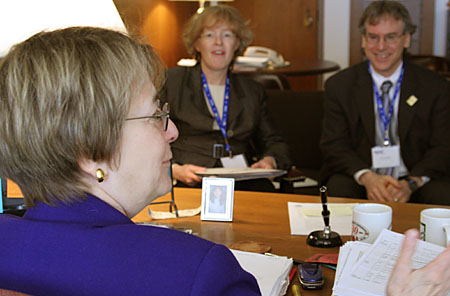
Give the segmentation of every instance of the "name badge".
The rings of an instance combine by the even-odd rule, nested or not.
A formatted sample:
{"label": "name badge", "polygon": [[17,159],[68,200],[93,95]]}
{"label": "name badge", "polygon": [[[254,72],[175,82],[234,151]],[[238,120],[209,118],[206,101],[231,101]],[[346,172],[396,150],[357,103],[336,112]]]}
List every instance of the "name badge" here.
{"label": "name badge", "polygon": [[240,155],[235,155],[231,157],[221,157],[220,159],[224,168],[246,168],[249,166],[248,165],[245,158],[243,154],[238,154]]}
{"label": "name badge", "polygon": [[395,145],[391,146],[383,147],[378,146],[371,148],[372,154],[372,164],[373,168],[382,168],[395,167],[400,166],[400,149],[399,145]]}

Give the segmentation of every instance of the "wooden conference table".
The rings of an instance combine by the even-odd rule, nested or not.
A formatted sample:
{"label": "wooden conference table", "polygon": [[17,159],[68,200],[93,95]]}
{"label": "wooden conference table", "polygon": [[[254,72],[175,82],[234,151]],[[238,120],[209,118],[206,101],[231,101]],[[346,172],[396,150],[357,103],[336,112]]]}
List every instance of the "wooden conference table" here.
{"label": "wooden conference table", "polygon": [[[154,223],[169,224],[178,229],[192,229],[193,234],[220,244],[229,245],[235,242],[252,240],[265,243],[271,246],[271,253],[303,260],[317,253],[339,253],[339,248],[326,249],[311,247],[306,242],[306,236],[291,236],[290,231],[287,202],[320,202],[319,196],[236,191],[234,199],[233,222],[201,221],[199,215],[190,217],[152,221]],[[410,228],[419,228],[420,210],[436,206],[432,205],[385,203],[392,207],[393,215],[392,230],[401,233]],[[201,206],[201,189],[175,188],[175,199],[178,209],[192,209]],[[301,295],[331,295],[334,281],[335,271],[324,267],[325,284],[323,290],[309,291],[301,289]],[[152,220],[145,209],[132,219],[136,222],[148,222]],[[353,203],[357,202],[362,203],[369,201],[343,198],[329,198],[329,202]],[[168,211],[168,204],[150,206],[154,210]],[[350,236],[342,236],[344,241],[350,240]],[[157,200],[169,199],[168,195]],[[292,295],[290,288],[287,295]]]}

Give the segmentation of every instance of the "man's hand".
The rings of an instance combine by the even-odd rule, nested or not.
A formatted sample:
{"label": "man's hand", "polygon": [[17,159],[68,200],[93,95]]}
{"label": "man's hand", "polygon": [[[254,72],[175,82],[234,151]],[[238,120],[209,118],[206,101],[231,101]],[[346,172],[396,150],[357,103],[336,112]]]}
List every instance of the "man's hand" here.
{"label": "man's hand", "polygon": [[206,171],[206,167],[203,167],[190,164],[178,165],[180,164],[173,164],[172,167],[173,178],[182,182],[188,185],[193,185],[201,181],[201,178],[197,175],[194,173],[198,172],[202,172]]}
{"label": "man's hand", "polygon": [[409,187],[408,182],[404,180],[400,180],[399,183],[400,187],[398,188],[389,184],[387,188],[387,189],[390,193],[394,199],[394,202],[401,202],[405,203],[408,202],[411,197],[412,192]]}
{"label": "man's hand", "polygon": [[394,198],[388,189],[389,185],[398,190],[400,187],[399,181],[388,175],[380,175],[375,173],[371,171],[368,171],[361,176],[359,180],[361,184],[365,186],[367,194],[368,199],[377,201],[381,201],[394,202]]}
{"label": "man's hand", "polygon": [[275,159],[274,158],[270,156],[266,156],[257,162],[252,164],[251,167],[254,168],[275,169],[276,167]]}
{"label": "man's hand", "polygon": [[419,236],[418,230],[413,229],[406,231],[400,254],[387,285],[386,293],[390,296],[399,296],[404,295],[413,296],[418,295],[436,296],[438,295],[447,296],[450,290],[450,265],[450,246],[431,262],[422,268],[415,270],[411,268],[411,262]]}

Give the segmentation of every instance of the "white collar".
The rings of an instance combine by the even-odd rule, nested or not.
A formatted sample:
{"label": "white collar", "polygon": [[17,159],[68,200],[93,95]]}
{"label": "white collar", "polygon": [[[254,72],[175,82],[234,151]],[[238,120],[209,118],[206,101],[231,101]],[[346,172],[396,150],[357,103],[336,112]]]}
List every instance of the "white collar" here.
{"label": "white collar", "polygon": [[[372,78],[375,83],[375,84],[379,90],[382,84],[382,83],[388,80],[392,82],[393,84],[393,86],[395,86],[400,76],[401,71],[403,64],[403,60],[401,63],[394,72],[391,76],[387,77],[383,76],[375,71],[372,66],[371,64],[370,67],[370,71],[372,74]],[[392,87],[391,90],[395,88],[393,87]]]}

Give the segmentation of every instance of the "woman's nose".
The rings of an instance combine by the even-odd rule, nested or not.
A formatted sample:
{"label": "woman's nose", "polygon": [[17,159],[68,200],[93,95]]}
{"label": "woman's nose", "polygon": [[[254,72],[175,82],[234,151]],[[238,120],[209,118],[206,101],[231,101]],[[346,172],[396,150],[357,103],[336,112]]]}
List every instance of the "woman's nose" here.
{"label": "woman's nose", "polygon": [[179,133],[177,128],[176,126],[170,118],[169,119],[168,126],[166,131],[165,132],[165,136],[167,141],[170,143],[174,141],[178,138]]}

